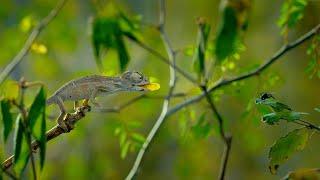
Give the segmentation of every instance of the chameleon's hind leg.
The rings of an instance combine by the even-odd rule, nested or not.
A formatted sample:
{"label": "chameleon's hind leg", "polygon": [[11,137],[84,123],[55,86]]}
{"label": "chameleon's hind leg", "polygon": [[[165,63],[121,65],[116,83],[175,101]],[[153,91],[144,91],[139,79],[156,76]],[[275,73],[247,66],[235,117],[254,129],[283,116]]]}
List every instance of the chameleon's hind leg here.
{"label": "chameleon's hind leg", "polygon": [[63,102],[61,98],[59,96],[58,99],[57,103],[60,109],[60,114],[57,120],[57,122],[59,126],[60,127],[65,131],[63,132],[68,132],[69,130],[64,120],[66,116],[70,115],[67,112],[66,114],[66,110],[63,104]]}
{"label": "chameleon's hind leg", "polygon": [[97,107],[101,107],[101,105],[95,100],[97,99],[95,99],[98,93],[98,90],[94,90],[94,92],[93,90],[90,96],[90,100],[94,106],[95,105]]}

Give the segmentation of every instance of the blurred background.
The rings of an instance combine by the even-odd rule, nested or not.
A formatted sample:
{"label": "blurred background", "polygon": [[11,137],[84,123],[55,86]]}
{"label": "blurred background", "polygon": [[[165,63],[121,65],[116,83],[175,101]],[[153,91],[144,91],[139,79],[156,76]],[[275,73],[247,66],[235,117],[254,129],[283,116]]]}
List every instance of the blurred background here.
{"label": "blurred background", "polygon": [[[212,95],[225,121],[227,131],[233,134],[233,142],[227,172],[226,179],[278,179],[294,169],[305,167],[319,167],[319,136],[316,132],[303,151],[298,153],[280,168],[276,176],[271,175],[268,169],[268,152],[274,141],[298,126],[285,123],[275,126],[268,126],[260,121],[261,113],[257,110],[254,100],[261,91],[273,92],[276,97],[298,111],[311,113],[307,119],[319,125],[319,114],[312,109],[320,106],[320,86],[318,77],[309,78],[310,74],[305,72],[310,58],[306,53],[310,40],[285,55],[260,75],[231,85],[217,91]],[[49,96],[68,80],[91,74],[101,74],[96,64],[90,35],[91,29],[90,19],[96,16],[100,5],[107,10],[119,9],[129,17],[141,16],[141,36],[146,44],[167,56],[158,32],[153,26],[158,24],[159,4],[157,0],[113,1],[80,0],[82,1],[68,1],[56,18],[46,27],[36,41],[38,46],[33,48],[11,75],[1,89],[1,93],[8,94],[12,93],[10,83],[23,77],[29,81],[43,81]],[[40,179],[124,179],[133,165],[139,146],[139,142],[129,150],[126,156],[122,155],[117,131],[124,130],[128,134],[137,133],[145,137],[160,114],[163,98],[144,98],[117,113],[106,113],[92,112],[79,122],[71,133],[65,134],[48,143],[45,166]],[[136,179],[214,179],[218,177],[223,148],[223,143],[217,132],[216,121],[205,100],[190,106],[167,118],[148,149]],[[252,2],[248,27],[243,36],[244,49],[238,58],[225,67],[210,67],[215,69],[211,79],[212,83],[221,77],[232,77],[255,67],[270,57],[283,45],[284,41],[277,23],[283,1],[258,0]],[[180,50],[177,56],[177,64],[196,78],[192,65],[192,57],[185,52],[195,45],[198,28],[196,24],[197,17],[205,17],[211,26],[210,40],[214,39],[219,21],[219,12],[220,0],[202,0],[192,1],[176,0],[167,2],[166,30],[174,48]],[[52,0],[2,0],[0,7],[0,71],[4,68],[21,48],[33,27],[58,3]],[[147,93],[151,96],[166,96],[168,89],[169,71],[168,66],[151,54],[131,41],[125,40],[131,59],[126,69],[140,71],[161,84],[161,90]],[[320,0],[310,0],[302,20],[289,33],[289,41],[294,40],[310,30],[320,22]],[[201,91],[179,74],[175,93],[185,93],[187,96],[174,98],[171,103],[172,106],[197,94]],[[139,93],[121,93],[97,99],[105,107],[116,107],[141,94]],[[103,55],[104,74],[111,75],[119,74],[117,54],[111,51]],[[193,128],[200,116],[204,116],[210,127],[206,134],[198,134]],[[12,154],[12,146],[9,141],[5,147],[3,142],[0,149],[2,159]],[[31,103],[38,88],[30,88],[27,93],[27,103]],[[59,111],[57,106],[50,106],[47,110],[48,115],[56,117]],[[47,121],[47,130],[55,125],[55,121]],[[68,110],[72,111],[72,103],[67,103]],[[25,176],[31,176],[28,169]]]}

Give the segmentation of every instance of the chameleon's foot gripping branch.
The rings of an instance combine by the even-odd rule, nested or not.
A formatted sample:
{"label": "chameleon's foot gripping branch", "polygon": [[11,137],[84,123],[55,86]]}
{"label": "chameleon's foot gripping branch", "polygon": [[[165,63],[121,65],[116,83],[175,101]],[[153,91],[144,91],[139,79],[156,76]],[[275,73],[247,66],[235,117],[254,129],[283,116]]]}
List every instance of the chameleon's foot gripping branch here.
{"label": "chameleon's foot gripping branch", "polygon": [[[66,116],[64,120],[67,126],[68,130],[67,132],[70,132],[74,127],[75,123],[84,117],[86,112],[88,112],[92,109],[91,108],[90,106],[81,106],[77,108],[75,112],[70,114],[67,116]],[[67,133],[58,125],[56,125],[46,133],[46,137],[47,141],[49,141],[55,138],[64,133]],[[2,163],[1,167],[5,170],[9,169],[12,166],[13,162],[14,155],[12,155]],[[33,141],[32,144],[32,151],[35,152],[39,147],[40,143],[37,141]]]}

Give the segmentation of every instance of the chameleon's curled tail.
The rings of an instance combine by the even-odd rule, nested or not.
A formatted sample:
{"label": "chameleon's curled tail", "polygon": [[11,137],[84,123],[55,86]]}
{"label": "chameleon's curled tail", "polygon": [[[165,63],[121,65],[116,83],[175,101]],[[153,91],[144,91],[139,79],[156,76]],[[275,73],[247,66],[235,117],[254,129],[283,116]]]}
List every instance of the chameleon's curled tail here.
{"label": "chameleon's curled tail", "polygon": [[56,102],[56,97],[54,96],[49,97],[46,101],[46,105],[48,105],[52,104]]}

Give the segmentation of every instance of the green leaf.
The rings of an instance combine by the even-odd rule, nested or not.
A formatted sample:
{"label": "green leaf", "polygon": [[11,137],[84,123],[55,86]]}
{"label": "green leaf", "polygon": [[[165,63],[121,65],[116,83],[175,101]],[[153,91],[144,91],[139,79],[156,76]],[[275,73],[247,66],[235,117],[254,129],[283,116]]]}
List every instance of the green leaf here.
{"label": "green leaf", "polygon": [[34,137],[40,142],[40,167],[42,170],[44,163],[45,159],[46,143],[46,117],[45,113],[46,101],[46,95],[45,91],[43,87],[41,87],[34,100],[31,106],[28,117],[28,124]]}
{"label": "green leaf", "polygon": [[132,139],[138,143],[143,144],[145,141],[145,137],[143,135],[136,133],[132,133],[131,135]]}
{"label": "green leaf", "polygon": [[120,28],[122,32],[122,33],[130,39],[137,42],[142,38],[140,31],[141,16],[135,16],[130,18],[126,16],[123,12],[120,12],[119,15],[119,20]]}
{"label": "green leaf", "polygon": [[3,130],[4,141],[5,143],[8,137],[10,132],[11,132],[13,125],[13,120],[12,116],[10,112],[11,105],[9,100],[6,99],[1,101],[1,108],[3,124],[4,125]]}
{"label": "green leaf", "polygon": [[28,162],[29,154],[29,150],[27,140],[26,138],[24,129],[22,119],[20,115],[19,114],[16,120],[16,126],[14,138],[14,169],[20,177],[21,175]]}
{"label": "green leaf", "polygon": [[128,121],[127,124],[128,127],[131,128],[138,128],[142,126],[142,123],[139,121]]}
{"label": "green leaf", "polygon": [[120,68],[121,72],[125,71],[126,67],[129,62],[130,58],[125,45],[123,38],[121,34],[117,34],[116,37],[116,44],[117,48],[118,56],[120,63]]}
{"label": "green leaf", "polygon": [[211,124],[207,121],[206,122],[205,113],[203,113],[199,118],[197,123],[195,125],[191,127],[191,130],[195,136],[195,137],[199,139],[208,137],[209,134],[212,128]]}
{"label": "green leaf", "polygon": [[205,56],[207,48],[207,44],[210,31],[211,28],[210,25],[205,22],[203,18],[201,18],[198,20],[198,24],[199,26],[198,31],[197,46],[193,62],[195,71],[198,73],[199,77],[204,77],[205,73],[205,61],[206,57]]}
{"label": "green leaf", "polygon": [[281,118],[281,116],[279,114],[275,113],[270,113],[263,115],[262,120],[262,121],[270,125],[273,125],[279,122]]}
{"label": "green leaf", "polygon": [[135,23],[131,22],[129,18],[127,18],[123,13],[118,16],[106,17],[99,17],[95,18],[92,24],[92,42],[96,59],[96,62],[100,70],[103,71],[103,66],[101,60],[101,50],[113,49],[117,50],[120,68],[121,71],[124,71],[126,67],[130,60],[130,57],[125,44],[123,37],[126,36],[133,40],[137,41],[138,40],[136,32],[137,27]]}
{"label": "green leaf", "polygon": [[305,70],[305,72],[309,74],[309,77],[310,79],[313,78],[314,75],[317,75],[320,79],[320,60],[319,62],[320,57],[319,52],[320,47],[320,43],[319,34],[312,39],[312,43],[309,46],[306,53],[310,58],[309,57],[309,62]]}
{"label": "green leaf", "polygon": [[275,174],[280,165],[287,161],[289,157],[295,153],[295,152],[303,150],[311,134],[310,130],[306,128],[302,128],[300,129],[296,129],[292,131],[285,136],[278,139],[274,145],[271,148],[269,152],[269,161],[270,159],[269,165],[269,169],[272,174]]}
{"label": "green leaf", "polygon": [[120,147],[122,147],[125,143],[127,139],[127,132],[123,130],[120,132],[119,139],[120,143]]}
{"label": "green leaf", "polygon": [[28,124],[31,130],[31,131],[36,138],[39,139],[41,138],[41,129],[35,129],[36,125],[39,121],[38,119],[40,119],[42,115],[43,116],[46,104],[46,95],[43,87],[41,87],[34,100],[30,108],[28,116]]}
{"label": "green leaf", "polygon": [[226,6],[223,10],[222,15],[222,19],[218,29],[219,29],[218,32],[215,44],[215,53],[218,61],[221,62],[234,53],[236,49],[237,39],[238,35],[237,28],[237,23],[236,10],[229,6]]}
{"label": "green leaf", "polygon": [[287,34],[288,29],[294,27],[297,23],[297,22],[303,18],[303,16],[304,10],[307,5],[307,0],[286,0],[283,4],[281,9],[281,13],[278,21],[278,25],[281,29],[281,33],[283,34]]}
{"label": "green leaf", "polygon": [[131,144],[131,143],[132,142],[129,141],[125,142],[125,143],[121,149],[121,157],[123,160],[126,156],[128,152],[129,148]]}
{"label": "green leaf", "polygon": [[119,31],[119,26],[116,20],[112,18],[95,18],[92,24],[92,42],[93,44],[95,57],[98,67],[101,71],[103,70],[103,66],[101,60],[101,50],[103,47],[106,48],[115,48],[115,40],[114,33],[118,31]]}

